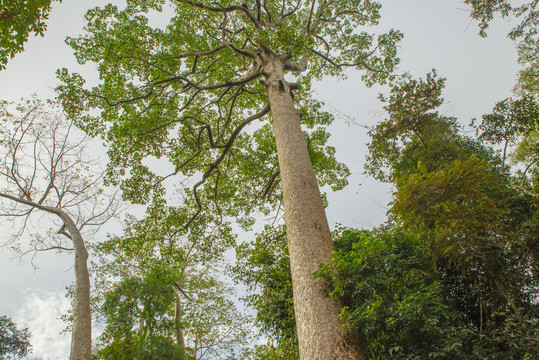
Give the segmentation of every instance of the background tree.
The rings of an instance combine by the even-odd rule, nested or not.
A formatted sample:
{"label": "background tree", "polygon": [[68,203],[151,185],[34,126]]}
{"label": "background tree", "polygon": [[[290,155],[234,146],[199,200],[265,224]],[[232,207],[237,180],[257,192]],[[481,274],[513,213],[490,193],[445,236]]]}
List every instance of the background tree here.
{"label": "background tree", "polygon": [[[180,174],[197,177],[199,181],[188,191],[193,219],[203,211],[212,211],[234,217],[252,210],[268,211],[277,207],[281,198],[277,180],[280,176],[286,219],[301,357],[305,359],[355,358],[359,356],[346,340],[337,319],[338,307],[327,295],[327,288],[323,282],[312,277],[319,264],[329,262],[333,246],[315,174],[322,185],[327,184],[340,189],[347,171],[334,160],[332,148],[325,146],[328,135],[323,128],[331,120],[308,95],[311,81],[326,75],[343,75],[346,68],[364,69],[367,84],[385,80],[397,62],[395,45],[402,35],[392,30],[377,37],[360,29],[378,22],[380,5],[370,1],[251,1],[235,5],[225,1],[218,2],[181,0],[169,2],[174,12],[166,29],[151,26],[146,15],[152,11],[162,11],[164,1],[132,1],[121,11],[112,5],[88,11],[87,35],[69,41],[80,63],[91,61],[98,63],[102,83],[91,90],[82,89],[84,79],[63,69],[59,74],[64,83],[59,89],[66,108],[89,134],[102,136],[110,142],[109,180],[121,182],[125,195],[138,202],[147,201],[151,195],[163,191],[158,185],[166,178]],[[145,162],[149,157],[166,158],[174,170],[166,176],[153,173]],[[256,120],[262,120],[270,111],[273,122],[251,127],[249,135],[244,129]],[[285,79],[287,71],[298,75],[297,84]],[[311,129],[307,143],[300,122]],[[278,200],[268,207],[265,198]],[[101,110],[98,117],[93,110]]]}
{"label": "background tree", "polygon": [[[404,80],[395,86],[386,100],[389,118],[372,129],[368,171],[378,178],[393,182],[396,188],[390,212],[393,222],[424,238],[435,261],[441,260],[449,268],[460,269],[473,286],[481,290],[489,302],[481,301],[480,322],[497,312],[508,315],[507,305],[513,314],[503,320],[525,333],[530,329],[528,321],[537,322],[537,309],[533,299],[537,288],[537,198],[529,189],[534,186],[530,174],[516,173],[514,177],[508,170],[504,162],[507,152],[507,143],[537,131],[536,104],[530,99],[500,102],[495,108],[493,114],[485,115],[478,129],[478,139],[473,139],[460,134],[457,120],[442,116],[435,110],[442,101],[440,96],[444,81],[431,75],[425,80]],[[493,143],[503,149],[499,155],[485,144]],[[417,122],[409,119],[421,119],[422,125],[417,132]],[[409,102],[401,101],[404,96]],[[431,104],[424,107],[420,104]]]}
{"label": "background tree", "polygon": [[185,208],[175,208],[153,203],[147,210],[146,218],[140,220],[130,219],[122,237],[113,237],[95,247],[99,260],[94,265],[97,305],[106,325],[105,330],[99,341],[97,356],[104,359],[165,358],[182,358],[195,359],[224,358],[240,351],[248,339],[247,319],[239,315],[231,299],[232,290],[214,275],[220,273],[218,262],[222,262],[224,252],[234,240],[229,228],[223,225],[219,226],[211,225],[216,221],[203,216],[197,217],[188,230],[183,229],[189,214]]}
{"label": "background tree", "polygon": [[46,28],[45,20],[47,19],[51,8],[52,1],[62,1],[60,0],[37,0],[33,1],[15,0],[4,0],[0,2],[0,70],[5,68],[9,59],[14,57],[14,55],[23,51],[23,47],[32,33],[43,36]]}
{"label": "background tree", "polygon": [[252,355],[253,359],[299,359],[298,346],[292,291],[292,283],[285,227],[281,226],[274,227],[267,225],[262,233],[257,236],[254,242],[245,242],[237,247],[237,262],[232,270],[232,275],[237,282],[247,286],[250,292],[244,299],[245,303],[256,311],[255,323],[263,334],[269,338],[267,343],[255,347]]}
{"label": "background tree", "polygon": [[[0,147],[2,161],[0,175],[3,181],[0,193],[2,204],[1,216],[12,221],[13,237],[8,243],[21,252],[35,254],[41,251],[55,250],[72,252],[74,256],[75,284],[74,297],[74,313],[70,359],[90,359],[91,346],[90,282],[87,264],[88,254],[83,236],[89,236],[118,211],[118,202],[114,194],[106,194],[102,185],[102,173],[96,172],[95,162],[87,156],[87,138],[77,133],[74,125],[65,118],[59,108],[50,102],[45,104],[35,99],[16,105],[5,102],[0,103],[0,117],[2,124]],[[28,234],[32,239],[28,245],[21,237]],[[40,228],[38,233],[34,233],[34,226]]]}
{"label": "background tree", "polygon": [[13,359],[26,356],[31,351],[31,347],[29,339],[30,337],[30,332],[26,329],[19,330],[14,322],[6,316],[0,316],[0,359]]}

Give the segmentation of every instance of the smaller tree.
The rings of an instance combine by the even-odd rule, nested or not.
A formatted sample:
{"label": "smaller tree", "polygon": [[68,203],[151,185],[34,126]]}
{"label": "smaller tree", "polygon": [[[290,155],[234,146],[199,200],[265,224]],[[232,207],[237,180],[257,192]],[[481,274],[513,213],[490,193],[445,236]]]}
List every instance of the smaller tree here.
{"label": "smaller tree", "polygon": [[227,224],[211,225],[219,221],[202,214],[193,221],[188,231],[183,226],[189,215],[188,209],[164,206],[160,201],[148,207],[145,218],[141,220],[131,218],[126,225],[124,235],[120,237],[112,237],[94,247],[99,258],[93,268],[96,279],[97,302],[106,325],[104,333],[100,338],[96,356],[100,359],[208,359],[227,358],[240,350],[245,344],[248,337],[247,319],[238,314],[236,307],[230,298],[233,294],[231,289],[218,279],[215,274],[219,273],[218,260],[222,260],[224,251],[235,242]]}
{"label": "smaller tree", "polygon": [[292,292],[292,284],[289,257],[286,238],[286,230],[284,225],[276,226],[266,225],[263,232],[259,233],[254,242],[246,242],[239,245],[236,250],[238,260],[232,271],[235,281],[248,287],[251,293],[243,298],[246,304],[256,310],[255,324],[268,339],[268,343],[256,347],[251,356],[255,359],[278,359],[295,360],[299,359],[298,342]]}
{"label": "smaller tree", "polygon": [[[88,157],[87,138],[77,134],[73,123],[66,120],[53,102],[45,104],[34,98],[16,106],[6,102],[0,103],[0,120],[2,124],[0,143],[0,176],[2,180],[0,191],[1,216],[12,221],[13,238],[7,243],[24,254],[52,250],[73,252],[75,276],[74,305],[71,351],[71,359],[91,359],[91,331],[90,282],[87,264],[88,254],[83,235],[91,236],[102,225],[117,213],[119,204],[115,193],[105,194],[102,184],[102,174],[97,163]],[[29,245],[22,241],[24,234],[29,234],[32,240]],[[34,228],[39,228],[39,233],[34,233]]]}
{"label": "smaller tree", "polygon": [[14,322],[6,316],[0,316],[0,359],[13,359],[26,356],[30,352],[31,348],[29,339],[30,337],[30,333],[28,329],[19,330]]}

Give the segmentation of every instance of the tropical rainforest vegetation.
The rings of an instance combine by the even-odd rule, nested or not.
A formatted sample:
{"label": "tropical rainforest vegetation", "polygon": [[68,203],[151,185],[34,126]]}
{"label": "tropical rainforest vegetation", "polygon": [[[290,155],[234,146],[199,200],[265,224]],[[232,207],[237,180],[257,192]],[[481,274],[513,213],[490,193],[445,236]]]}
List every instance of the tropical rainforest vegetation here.
{"label": "tropical rainforest vegetation", "polygon": [[[3,217],[17,225],[11,244],[22,253],[58,250],[73,253],[76,281],[71,291],[73,307],[68,320],[72,334],[71,359],[305,359],[534,359],[539,353],[539,140],[537,0],[514,7],[509,0],[466,0],[483,36],[495,15],[514,16],[519,22],[509,35],[517,44],[521,69],[512,98],[502,99],[487,113],[469,124],[440,112],[446,80],[434,71],[421,78],[396,74],[399,31],[375,32],[382,4],[368,0],[302,1],[256,1],[128,0],[124,8],[110,4],[87,11],[84,34],[66,40],[80,63],[96,65],[100,79],[95,83],[68,69],[58,69],[57,100],[45,102],[33,99],[17,104],[2,102],[0,110],[2,164],[0,193]],[[328,76],[344,77],[348,68],[362,73],[365,85],[388,85],[389,93],[381,96],[386,118],[371,129],[365,173],[394,187],[386,223],[376,229],[329,228],[324,211],[327,201],[319,186],[336,191],[345,187],[350,172],[328,143],[328,127],[335,119],[312,94],[313,82]],[[32,33],[43,34],[51,0],[38,2],[4,1],[0,3],[0,65],[4,68]],[[127,202],[144,206],[144,216],[122,215],[123,231],[102,241],[91,241],[104,223],[118,217]],[[27,333],[2,317],[20,344],[3,352],[23,355],[28,352]],[[101,169],[88,149],[92,137],[106,144],[108,161]],[[36,217],[47,221],[42,231],[27,243],[28,227]],[[165,10],[170,13],[167,26],[153,24],[150,17]],[[249,289],[241,307],[234,297],[234,285]],[[252,239],[238,238],[239,229],[258,232]],[[92,339],[92,317],[102,333]],[[257,218],[273,219],[261,228]]]}
{"label": "tropical rainforest vegetation", "polygon": [[[388,98],[382,98],[389,117],[372,129],[366,170],[379,180],[393,183],[395,191],[387,223],[375,230],[337,229],[334,233],[336,250],[331,263],[322,267],[316,274],[331,283],[332,296],[344,306],[341,315],[347,327],[367,349],[368,357],[375,359],[532,359],[538,351],[537,300],[539,286],[537,276],[538,235],[537,172],[531,168],[537,160],[537,148],[538,104],[530,97],[503,100],[475,126],[476,136],[465,136],[457,120],[439,114],[436,109],[440,104],[444,81],[432,73],[424,79],[403,79],[394,86]],[[263,290],[249,298],[249,303],[257,309],[257,321],[278,346],[264,350],[278,358],[298,358],[293,315],[292,296],[285,241],[269,244],[266,236],[253,245],[244,246],[239,267],[249,271],[239,272],[239,278],[253,286],[260,286]],[[511,142],[513,152],[506,151],[506,141]],[[508,161],[517,169],[510,171]]]}

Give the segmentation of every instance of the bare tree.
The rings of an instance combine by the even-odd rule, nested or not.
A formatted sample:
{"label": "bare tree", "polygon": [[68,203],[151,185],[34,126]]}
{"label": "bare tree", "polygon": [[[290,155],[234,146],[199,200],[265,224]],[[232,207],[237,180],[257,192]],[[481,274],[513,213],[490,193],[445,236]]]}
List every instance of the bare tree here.
{"label": "bare tree", "polygon": [[[118,213],[119,201],[115,192],[108,194],[102,184],[103,174],[96,160],[88,157],[88,139],[80,134],[72,123],[65,118],[54,102],[44,103],[34,98],[18,105],[6,102],[0,103],[0,120],[2,124],[0,143],[0,206],[0,216],[11,221],[13,231],[7,244],[14,245],[24,254],[53,250],[68,251],[74,254],[75,287],[74,296],[74,314],[70,360],[89,360],[91,356],[91,329],[90,284],[87,262],[88,256],[84,238],[92,235],[107,221]],[[29,243],[24,241],[23,235],[32,235]],[[36,225],[40,230],[35,233]]]}

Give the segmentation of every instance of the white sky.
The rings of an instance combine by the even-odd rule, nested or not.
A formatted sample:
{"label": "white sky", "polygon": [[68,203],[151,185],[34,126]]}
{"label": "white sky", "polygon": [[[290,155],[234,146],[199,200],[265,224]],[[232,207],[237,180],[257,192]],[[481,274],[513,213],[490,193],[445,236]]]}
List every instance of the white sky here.
{"label": "white sky", "polygon": [[[507,21],[497,21],[492,25],[487,39],[479,38],[476,23],[471,23],[461,0],[381,0],[383,7],[381,23],[383,28],[393,27],[402,31],[405,36],[400,49],[401,64],[400,71],[408,71],[417,76],[423,76],[433,68],[437,68],[439,74],[448,78],[444,97],[446,101],[441,110],[444,114],[457,117],[466,125],[472,119],[490,111],[495,102],[510,96],[518,68],[514,46],[505,36],[512,25]],[[380,87],[368,89],[360,82],[360,74],[351,72],[348,81],[325,80],[314,89],[323,100],[342,114],[331,128],[332,136],[331,141],[337,149],[337,157],[349,166],[353,174],[347,189],[329,196],[328,218],[331,226],[338,222],[348,226],[370,228],[384,221],[391,190],[387,185],[379,184],[362,174],[368,139],[366,128],[346,123],[345,117],[349,117],[359,124],[370,126],[383,119],[384,115],[377,99],[378,92],[388,90]],[[51,322],[67,307],[62,297],[72,280],[72,259],[69,255],[39,254],[36,260],[41,269],[34,270],[26,258],[21,262],[4,249],[0,249],[0,315],[5,314],[30,327],[33,333],[34,355],[36,359],[61,359],[67,356],[70,342],[58,334],[63,324]],[[15,100],[35,93],[44,98],[53,96],[52,88],[56,85],[55,70],[65,66],[75,71],[80,71],[69,48],[62,42],[66,35],[77,35],[84,25],[82,16],[87,9],[107,1],[65,1],[54,5],[45,38],[33,38],[25,47],[25,52],[16,56],[0,74],[0,99]],[[92,68],[87,66],[86,71],[92,74]]]}

